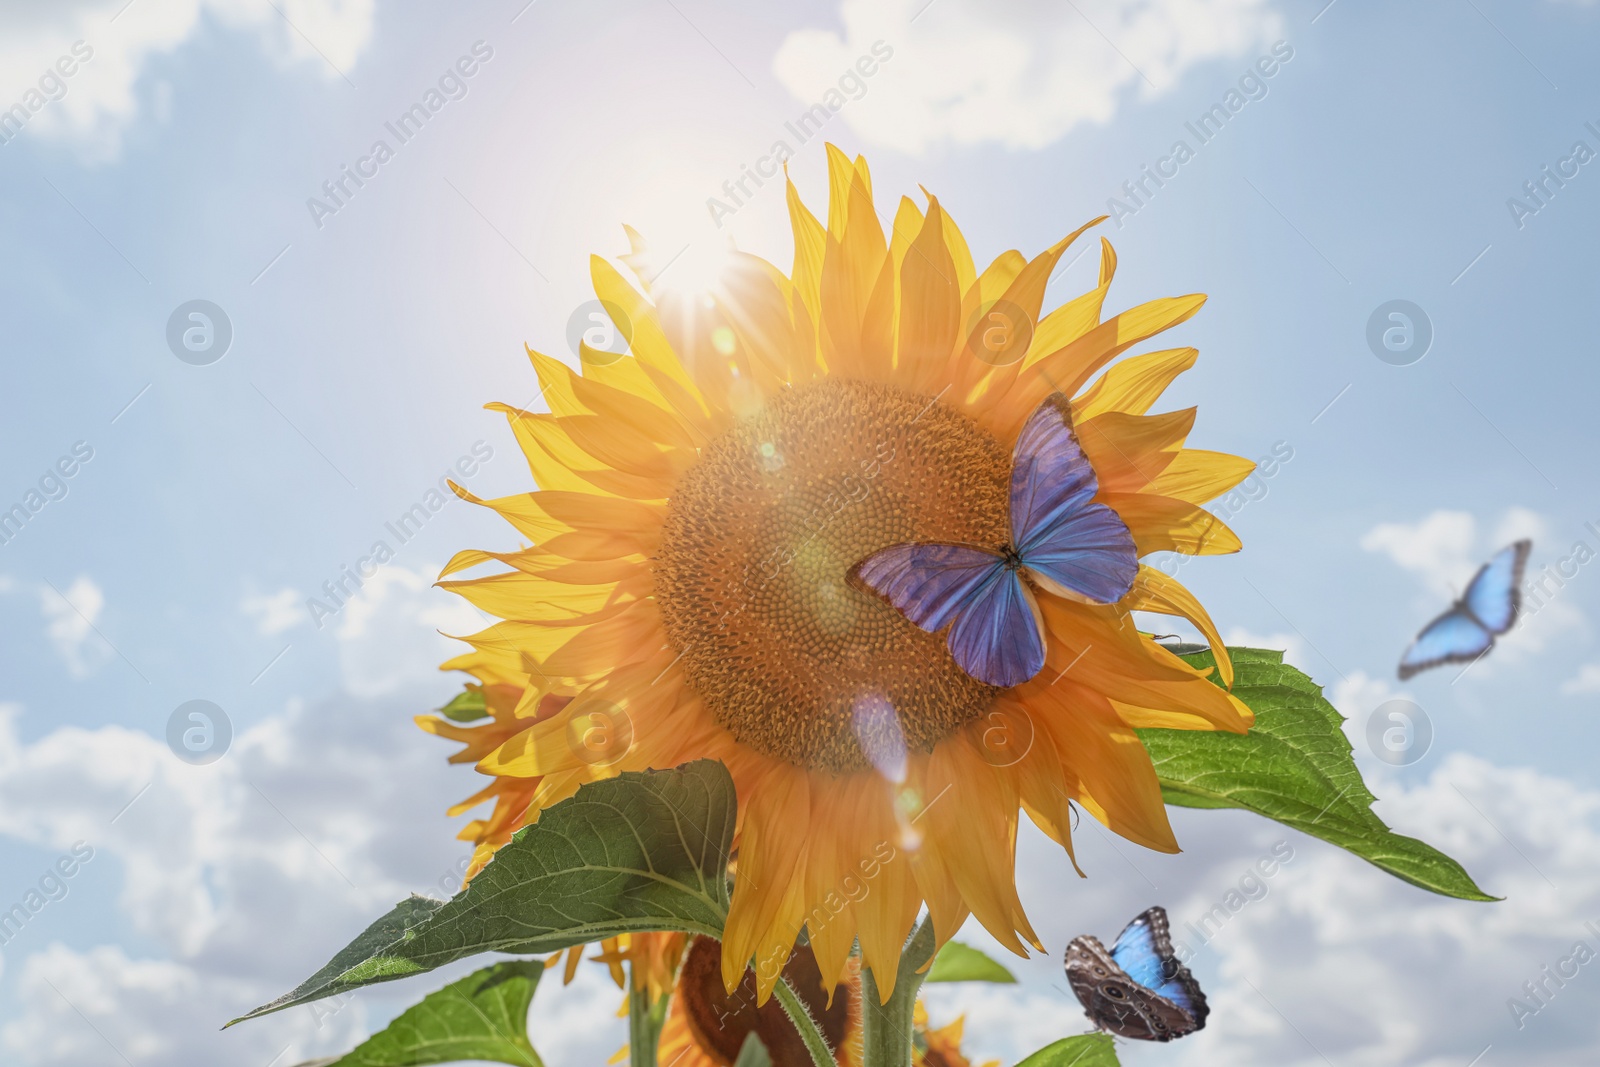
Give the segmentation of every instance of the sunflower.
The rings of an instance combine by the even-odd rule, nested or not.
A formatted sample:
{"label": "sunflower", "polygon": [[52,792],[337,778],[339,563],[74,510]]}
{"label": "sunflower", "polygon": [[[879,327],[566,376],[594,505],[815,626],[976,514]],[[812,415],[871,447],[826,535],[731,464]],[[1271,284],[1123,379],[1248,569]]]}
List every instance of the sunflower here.
{"label": "sunflower", "polygon": [[[732,991],[723,987],[722,945],[714,939],[698,936],[689,942],[658,1044],[658,1067],[732,1067],[748,1035],[753,1033],[762,1041],[775,1067],[811,1067],[812,1060],[798,1031],[778,1003],[759,1000],[756,973],[747,968]],[[800,944],[781,969],[821,1030],[840,1067],[861,1067],[860,975],[852,960],[831,982],[824,983],[816,958],[808,946]]]}
{"label": "sunflower", "polygon": [[[932,1028],[924,1005],[919,999],[914,1009],[913,1067],[973,1067],[961,1047],[964,1028],[964,1015],[937,1029]],[[999,1061],[987,1061],[981,1067],[999,1067]]]}
{"label": "sunflower", "polygon": [[457,494],[497,511],[532,545],[512,552],[459,552],[441,577],[494,561],[510,570],[440,583],[502,621],[468,638],[473,650],[447,663],[501,696],[487,725],[432,724],[496,783],[466,803],[495,798],[495,815],[469,832],[484,860],[515,829],[594,779],[710,756],[725,763],[738,790],[738,869],[720,967],[730,991],[755,958],[758,996],[764,1002],[803,927],[830,990],[856,944],[887,999],[908,930],[925,904],[941,945],[971,915],[1012,951],[1042,950],[1014,888],[1014,847],[1021,810],[1070,854],[1074,804],[1126,839],[1165,853],[1178,850],[1138,727],[1246,731],[1252,715],[1238,700],[1135,627],[1134,610],[1187,617],[1217,649],[1220,681],[1231,686],[1231,668],[1209,615],[1183,586],[1147,564],[1118,604],[1085,604],[1036,590],[1047,647],[1044,670],[1009,690],[979,682],[955,665],[943,635],[926,633],[848,577],[858,561],[892,544],[924,540],[1006,545],[1010,452],[1025,419],[1047,397],[1070,398],[1071,421],[1098,478],[1098,499],[1122,517],[1140,554],[1235,552],[1239,539],[1201,505],[1242,481],[1253,465],[1235,456],[1184,448],[1195,410],[1147,414],[1161,392],[1197,359],[1191,347],[1116,358],[1198,311],[1202,295],[1158,299],[1101,319],[1117,256],[1102,239],[1098,286],[1041,317],[1045,287],[1078,231],[1030,259],[1008,250],[978,274],[963,235],[932,194],[923,208],[903,197],[887,237],[874,208],[868,167],[829,146],[830,202],[825,225],[787,184],[795,250],[791,272],[737,252],[713,291],[686,295],[652,284],[643,242],[629,229],[637,287],[605,259],[591,259],[594,290],[630,344],[622,356],[582,347],[580,371],[529,350],[549,412],[490,405],[507,416],[538,490],[484,501],[456,487]]}
{"label": "sunflower", "polygon": [[[812,1060],[790,1018],[776,1002],[758,1003],[755,972],[747,968],[739,985],[730,992],[723,988],[721,977],[721,945],[711,938],[692,938],[672,992],[672,998],[658,1046],[658,1067],[731,1067],[749,1034],[758,1035],[776,1067],[811,1067]],[[815,957],[808,945],[799,944],[782,970],[822,1032],[839,1067],[860,1067],[861,1061],[861,983],[856,959],[849,960],[831,992],[825,990]],[[960,1018],[942,1028],[932,1029],[926,1008],[919,999],[914,1007],[912,1067],[973,1067],[961,1049],[964,1020]],[[624,1048],[612,1062],[624,1062],[628,1051]]]}

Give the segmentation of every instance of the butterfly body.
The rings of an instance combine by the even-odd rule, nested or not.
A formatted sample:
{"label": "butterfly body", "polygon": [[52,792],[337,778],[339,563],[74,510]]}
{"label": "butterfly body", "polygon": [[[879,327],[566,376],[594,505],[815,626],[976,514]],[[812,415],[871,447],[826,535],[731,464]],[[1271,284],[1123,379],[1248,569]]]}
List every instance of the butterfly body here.
{"label": "butterfly body", "polygon": [[1125,1038],[1166,1042],[1203,1028],[1210,1009],[1198,983],[1173,952],[1166,913],[1161,907],[1152,907],[1127,924],[1110,951],[1094,936],[1083,935],[1070,942],[1065,959],[1066,977],[1095,1026]]}
{"label": "butterfly body", "polygon": [[1480,568],[1461,597],[1450,608],[1423,628],[1403,655],[1398,669],[1402,681],[1428,668],[1446,663],[1472,662],[1491,650],[1496,637],[1508,631],[1514,623],[1520,606],[1520,590],[1531,541],[1521,540],[1503,549]]}
{"label": "butterfly body", "polygon": [[1091,603],[1114,603],[1130,590],[1139,566],[1131,532],[1114,510],[1092,500],[1099,490],[1096,475],[1072,429],[1070,404],[1058,393],[1044,401],[1028,418],[1015,446],[1010,482],[1010,541],[998,550],[966,543],[916,542],[893,545],[862,560],[851,570],[854,578],[888,601],[919,628],[936,633],[949,626],[948,645],[955,660],[970,676],[994,686],[1011,687],[1033,678],[1045,662],[1045,633],[1033,587]]}

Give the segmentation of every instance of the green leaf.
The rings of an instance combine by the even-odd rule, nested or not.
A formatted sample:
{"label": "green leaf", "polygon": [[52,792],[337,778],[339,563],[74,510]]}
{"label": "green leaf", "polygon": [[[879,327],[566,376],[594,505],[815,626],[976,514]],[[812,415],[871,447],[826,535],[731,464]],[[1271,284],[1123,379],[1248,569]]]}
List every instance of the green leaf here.
{"label": "green leaf", "polygon": [[445,717],[459,723],[468,723],[487,717],[489,713],[486,704],[485,698],[481,688],[468,687],[437,711]]}
{"label": "green leaf", "polygon": [[1109,1034],[1096,1032],[1063,1039],[1055,1042],[1032,1054],[1019,1063],[1016,1067],[1120,1067],[1112,1038]]}
{"label": "green leaf", "polygon": [[539,961],[519,960],[498,963],[461,979],[433,993],[395,1018],[390,1025],[344,1056],[314,1061],[299,1067],[411,1067],[464,1060],[485,1061],[529,1067],[543,1067],[526,1033],[527,1012],[543,969]]}
{"label": "green leaf", "polygon": [[[1243,736],[1222,732],[1146,729],[1138,731],[1153,759],[1167,804],[1204,808],[1240,808],[1252,811],[1350,851],[1404,881],[1442,895],[1477,901],[1498,900],[1482,891],[1458,863],[1420,840],[1393,833],[1370,809],[1375,800],[1356,769],[1350,744],[1340,727],[1344,720],[1323,696],[1321,687],[1300,671],[1282,662],[1282,652],[1230,647],[1236,674],[1233,693],[1256,713],[1256,724]],[[1202,668],[1214,665],[1213,653],[1207,651],[1184,656],[1191,665]]]}
{"label": "green leaf", "polygon": [[757,1034],[752,1030],[745,1039],[733,1067],[772,1067],[772,1061],[769,1052]]}
{"label": "green leaf", "polygon": [[672,930],[720,936],[728,908],[727,866],[736,815],[736,795],[730,775],[720,761],[698,760],[673,770],[634,772],[582,786],[574,796],[545,810],[537,823],[519,831],[467,888],[445,903],[414,896],[374,924],[306,982],[233,1023],[368,985],[421,973],[485,951],[535,956],[625,933]]}
{"label": "green leaf", "polygon": [[1014,984],[1017,980],[1006,968],[977,949],[955,941],[950,941],[939,951],[926,978],[927,982],[946,982],[979,981]]}

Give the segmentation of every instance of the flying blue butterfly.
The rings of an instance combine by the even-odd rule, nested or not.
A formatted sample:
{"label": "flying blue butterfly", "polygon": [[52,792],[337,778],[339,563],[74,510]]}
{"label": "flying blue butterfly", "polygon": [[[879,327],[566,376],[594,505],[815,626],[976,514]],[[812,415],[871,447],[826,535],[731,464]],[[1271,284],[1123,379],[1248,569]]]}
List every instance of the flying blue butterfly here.
{"label": "flying blue butterfly", "polygon": [[1124,928],[1109,953],[1097,938],[1085,934],[1068,944],[1065,960],[1066,977],[1091,1020],[1099,1028],[1126,1038],[1166,1042],[1203,1028],[1209,1011],[1205,996],[1189,970],[1176,958],[1171,942],[1165,909],[1155,906],[1138,916]]}
{"label": "flying blue butterfly", "polygon": [[1493,647],[1495,637],[1508,631],[1514,622],[1520,605],[1520,590],[1531,541],[1521,540],[1503,549],[1479,569],[1461,598],[1446,612],[1429,623],[1418,635],[1402,657],[1397,671],[1402,681],[1427,668],[1450,662],[1471,662]]}
{"label": "flying blue butterfly", "polygon": [[971,676],[992,686],[1011,687],[1035,677],[1045,663],[1044,626],[1034,595],[1023,575],[1047,591],[1076,600],[1102,604],[1115,603],[1130,590],[1138,571],[1137,552],[1129,528],[1112,508],[1092,501],[1098,490],[1097,477],[1072,428],[1070,403],[1058,392],[1040,404],[1022,427],[1013,455],[1009,501],[1011,540],[1000,552],[970,544],[918,542],[895,545],[867,557],[852,568],[855,576],[919,627],[934,634],[949,625],[948,644],[955,662]]}

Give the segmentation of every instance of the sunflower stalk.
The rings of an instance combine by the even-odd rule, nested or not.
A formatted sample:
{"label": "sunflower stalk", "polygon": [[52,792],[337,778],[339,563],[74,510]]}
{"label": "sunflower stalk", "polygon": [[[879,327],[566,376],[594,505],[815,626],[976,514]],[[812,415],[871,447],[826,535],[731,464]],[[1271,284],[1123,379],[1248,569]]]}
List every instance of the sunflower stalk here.
{"label": "sunflower stalk", "polygon": [[836,1067],[833,1054],[822,1031],[806,1006],[790,984],[787,978],[780,978],[774,988],[775,995],[801,1037],[812,1059],[813,1067]]}
{"label": "sunflower stalk", "polygon": [[670,993],[665,994],[651,1002],[648,979],[638,963],[629,963],[628,1007],[630,1064],[634,1067],[652,1067],[656,1063],[659,1038],[664,1024]]}
{"label": "sunflower stalk", "polygon": [[907,1067],[911,1064],[915,1006],[919,990],[926,977],[924,970],[934,955],[934,934],[930,916],[923,919],[913,933],[902,953],[896,983],[887,1001],[883,1003],[871,968],[863,968],[861,976],[863,1067]]}

